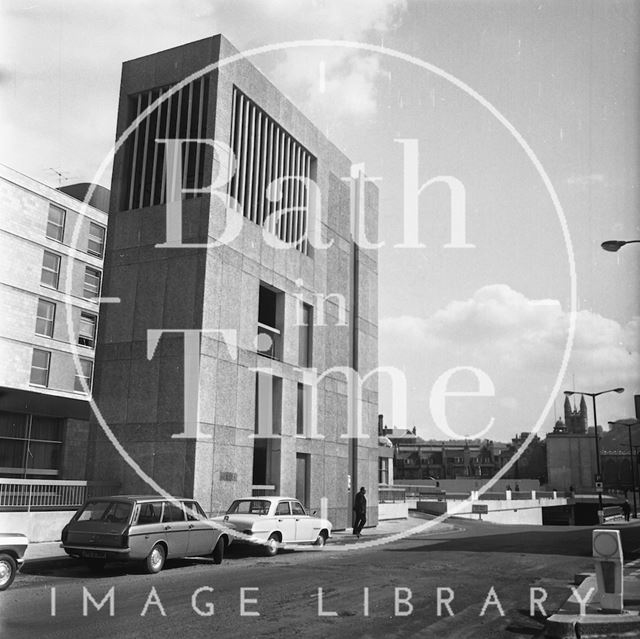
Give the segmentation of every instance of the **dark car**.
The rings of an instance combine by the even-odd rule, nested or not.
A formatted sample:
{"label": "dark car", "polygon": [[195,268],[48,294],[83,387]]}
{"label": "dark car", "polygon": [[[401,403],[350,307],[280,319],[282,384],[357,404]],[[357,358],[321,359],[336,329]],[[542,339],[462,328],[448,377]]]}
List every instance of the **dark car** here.
{"label": "dark car", "polygon": [[221,563],[225,549],[230,543],[229,535],[211,520],[207,518],[201,506],[193,499],[179,499],[171,500],[155,496],[121,495],[89,499],[62,530],[61,546],[70,556],[84,560],[92,570],[101,570],[108,561],[141,561],[149,573],[156,573],[161,570],[167,558],[190,557],[211,557],[214,563]]}

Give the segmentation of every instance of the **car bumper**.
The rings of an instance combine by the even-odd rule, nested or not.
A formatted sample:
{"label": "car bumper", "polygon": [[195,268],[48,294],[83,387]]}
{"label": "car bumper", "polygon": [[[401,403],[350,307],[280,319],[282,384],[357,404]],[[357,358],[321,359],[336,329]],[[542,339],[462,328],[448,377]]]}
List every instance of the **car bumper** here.
{"label": "car bumper", "polygon": [[100,559],[120,561],[124,561],[130,558],[131,549],[127,547],[123,548],[103,547],[59,544],[60,546],[68,555],[85,559]]}

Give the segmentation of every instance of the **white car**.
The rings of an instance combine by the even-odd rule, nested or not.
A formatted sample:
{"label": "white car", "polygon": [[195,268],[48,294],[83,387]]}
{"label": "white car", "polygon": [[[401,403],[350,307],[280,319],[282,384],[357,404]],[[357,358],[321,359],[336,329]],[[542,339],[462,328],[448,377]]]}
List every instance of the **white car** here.
{"label": "white car", "polygon": [[311,544],[322,547],[331,535],[332,525],[328,520],[308,514],[300,502],[293,498],[278,496],[269,497],[251,497],[234,500],[224,516],[218,519],[227,527],[249,537],[234,537],[234,543],[259,543],[263,545],[265,553],[273,557],[284,544]]}
{"label": "white car", "polygon": [[25,535],[17,533],[0,533],[0,591],[7,589],[12,583],[17,573],[21,567],[24,561],[24,555],[29,543],[28,539]]}

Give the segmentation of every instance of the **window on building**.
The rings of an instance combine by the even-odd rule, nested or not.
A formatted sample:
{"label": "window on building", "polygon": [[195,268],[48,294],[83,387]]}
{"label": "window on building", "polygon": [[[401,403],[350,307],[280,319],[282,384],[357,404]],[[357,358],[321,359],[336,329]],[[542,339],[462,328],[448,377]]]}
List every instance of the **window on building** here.
{"label": "window on building", "polygon": [[101,277],[101,273],[99,270],[86,266],[85,269],[83,296],[88,299],[95,299],[99,297],[100,293]]}
{"label": "window on building", "polygon": [[43,263],[41,273],[41,284],[56,289],[58,288],[61,259],[60,255],[44,250]]}
{"label": "window on building", "polygon": [[96,316],[88,313],[82,312],[80,317],[80,321],[78,339],[79,344],[87,347],[94,348],[95,342],[97,320]]}
{"label": "window on building", "polygon": [[[236,171],[229,184],[229,193],[232,205],[238,204],[246,218],[263,227],[283,241],[308,255],[309,249],[307,237],[309,194],[306,186],[312,176],[315,159],[305,148],[252,101],[238,90],[234,89],[232,120],[232,148],[236,162]],[[270,189],[270,184],[278,187]]]}
{"label": "window on building", "polygon": [[282,389],[282,379],[265,373],[256,372],[256,400],[255,423],[255,432],[257,437],[269,437],[281,433]]}
{"label": "window on building", "polygon": [[[157,139],[179,139],[204,140],[208,137],[206,133],[209,86],[209,75],[203,75],[174,92],[143,119],[127,142],[127,186],[120,210],[125,210],[165,204],[167,194],[166,163],[167,143],[156,143]],[[182,189],[201,189],[207,185],[205,175],[205,154],[209,152],[207,145],[194,142],[189,142],[181,144],[182,177]],[[162,87],[131,96],[131,123],[172,87]],[[183,192],[179,194],[184,200],[201,196],[199,192]]]}
{"label": "window on building", "polygon": [[301,324],[299,327],[299,365],[307,368],[312,366],[312,346],[313,324],[313,309],[309,304],[302,303]]}
{"label": "window on building", "polygon": [[66,211],[62,208],[51,203],[50,204],[46,232],[46,236],[51,239],[61,242],[63,242]]}
{"label": "window on building", "polygon": [[33,349],[30,377],[30,384],[40,386],[47,387],[49,379],[50,360],[51,352],[39,349]]}
{"label": "window on building", "polygon": [[311,397],[312,387],[299,382],[297,385],[297,413],[296,434],[307,436],[310,434],[311,422]]}
{"label": "window on building", "polygon": [[62,420],[34,415],[12,413],[0,411],[0,476],[39,478],[46,479],[59,474],[63,424]]}
{"label": "window on building", "polygon": [[388,485],[389,481],[389,472],[390,458],[379,457],[379,476],[378,480],[379,484]]}
{"label": "window on building", "polygon": [[89,232],[87,252],[94,255],[101,257],[103,256],[104,250],[105,233],[106,231],[104,227],[91,221],[89,224]]}
{"label": "window on building", "polygon": [[80,358],[81,373],[76,372],[74,384],[74,391],[84,392],[84,389],[82,385],[82,380],[84,380],[89,390],[91,390],[92,384],[93,363],[91,360]]}
{"label": "window on building", "polygon": [[36,334],[48,337],[53,337],[55,317],[55,311],[56,307],[55,303],[46,300],[38,299],[36,326],[35,330]]}
{"label": "window on building", "polygon": [[257,348],[259,354],[273,359],[282,360],[283,331],[284,327],[284,293],[262,284],[259,291],[259,300]]}

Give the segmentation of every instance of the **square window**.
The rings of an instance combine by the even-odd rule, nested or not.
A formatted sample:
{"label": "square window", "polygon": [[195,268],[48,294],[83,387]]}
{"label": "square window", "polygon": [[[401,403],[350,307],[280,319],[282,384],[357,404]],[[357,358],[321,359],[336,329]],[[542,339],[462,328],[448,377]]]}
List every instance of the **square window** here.
{"label": "square window", "polygon": [[91,390],[92,384],[93,362],[90,360],[80,358],[81,370],[81,374],[76,373],[74,384],[74,391],[84,392],[85,389],[83,388],[81,379],[82,380],[83,378],[89,390]]}
{"label": "square window", "polygon": [[88,253],[102,257],[104,252],[105,228],[95,223],[90,222],[89,227],[89,233],[87,253]]}
{"label": "square window", "polygon": [[61,242],[63,242],[66,211],[60,207],[50,203],[46,232],[46,236],[51,239]]}
{"label": "square window", "polygon": [[44,251],[43,262],[41,274],[41,284],[56,289],[58,288],[61,259],[59,255],[48,251]]}
{"label": "square window", "polygon": [[50,362],[50,352],[38,349],[34,349],[33,352],[30,379],[30,384],[47,387],[48,385]]}
{"label": "square window", "polygon": [[95,346],[95,341],[97,320],[96,316],[88,313],[82,312],[80,318],[80,322],[78,338],[78,344],[92,348]]}
{"label": "square window", "polygon": [[85,269],[83,296],[87,299],[94,299],[98,298],[100,294],[101,276],[101,271],[87,266]]}
{"label": "square window", "polygon": [[38,300],[36,327],[36,334],[48,337],[53,337],[56,304],[42,299]]}

